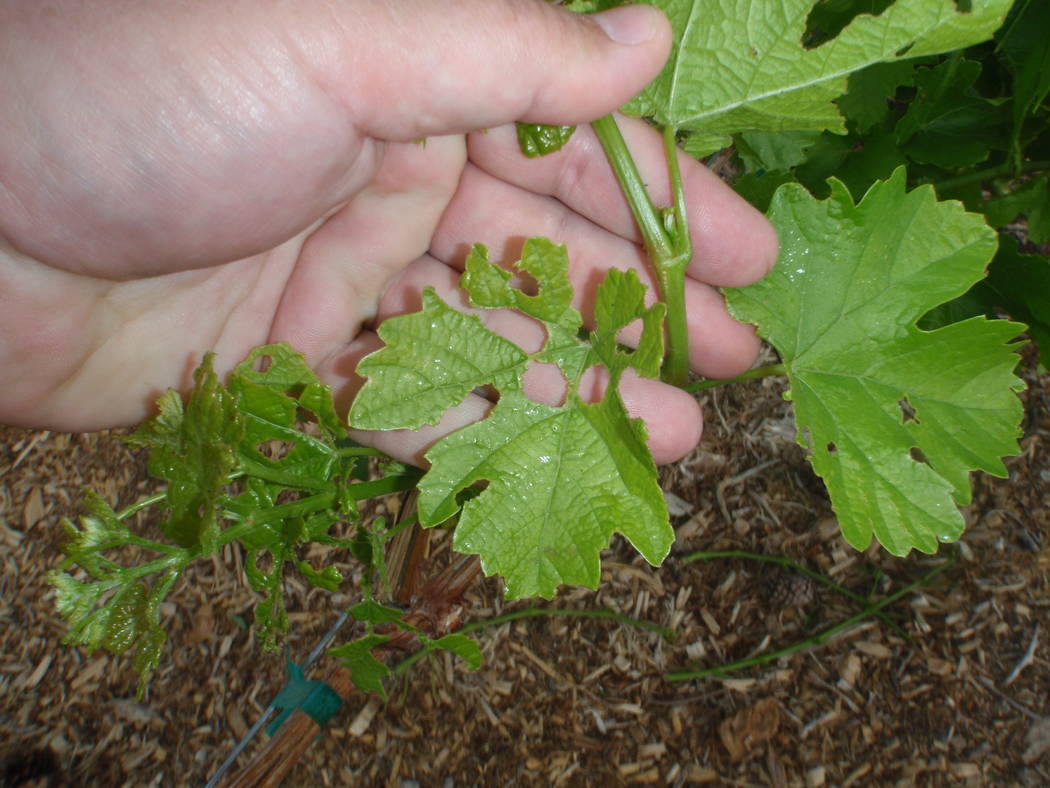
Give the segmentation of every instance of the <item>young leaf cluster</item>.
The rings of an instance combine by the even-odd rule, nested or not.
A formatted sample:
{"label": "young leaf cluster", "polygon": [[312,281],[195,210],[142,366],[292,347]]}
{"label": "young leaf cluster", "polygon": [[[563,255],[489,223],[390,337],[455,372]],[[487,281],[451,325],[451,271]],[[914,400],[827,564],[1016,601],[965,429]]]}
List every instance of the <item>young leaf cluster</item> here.
{"label": "young leaf cluster", "polygon": [[[334,591],[343,579],[334,566],[317,568],[300,556],[305,543],[350,546],[329,532],[336,524],[358,519],[357,500],[412,486],[419,473],[393,463],[384,478],[367,482],[366,458],[376,453],[345,440],[346,429],[335,413],[331,391],[319,381],[301,356],[283,344],[258,348],[221,384],[208,354],[194,375],[195,385],[186,403],[172,390],[158,401],[158,414],[127,439],[130,444],[150,450],[149,471],[167,484],[163,492],[117,513],[98,495],[88,490],[79,524],[66,521],[65,562],[50,578],[57,591],[57,606],[70,627],[65,641],[120,653],[132,650],[142,692],[159,659],[166,637],[159,606],[190,564],[236,542],[246,550],[245,571],[250,586],[262,595],[255,608],[255,630],[268,648],[288,625],[283,598],[284,572],[291,565],[312,585]],[[159,535],[147,538],[131,526],[134,515],[149,511]],[[130,554],[153,556],[139,563],[125,562]]]}

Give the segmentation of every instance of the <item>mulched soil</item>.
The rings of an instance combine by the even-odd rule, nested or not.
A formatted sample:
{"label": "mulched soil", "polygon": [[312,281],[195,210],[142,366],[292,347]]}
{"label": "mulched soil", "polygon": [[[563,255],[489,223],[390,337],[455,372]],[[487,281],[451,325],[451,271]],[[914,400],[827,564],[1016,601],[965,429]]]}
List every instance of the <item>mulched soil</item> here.
{"label": "mulched soil", "polygon": [[[422,663],[392,688],[389,704],[359,697],[342,709],[302,761],[289,784],[398,786],[701,784],[741,786],[1050,786],[1050,375],[1036,376],[1031,352],[1027,352],[1023,453],[1008,462],[1008,481],[977,475],[965,539],[937,555],[895,558],[874,548],[858,554],[842,541],[822,488],[795,441],[781,381],[767,379],[706,394],[707,432],[699,450],[664,473],[679,538],[663,569],[651,569],[619,538],[606,553],[600,590],[566,590],[549,606],[575,610],[609,608],[675,630],[676,640],[606,619],[553,617],[523,619],[479,632],[485,663],[475,674],[447,655]],[[146,698],[138,703],[129,659],[66,647],[45,574],[60,561],[61,517],[75,515],[80,486],[88,484],[123,506],[152,490],[144,459],[109,434],[75,435],[0,429],[0,786],[157,786],[203,784],[284,684],[285,655],[261,652],[250,630],[252,595],[241,579],[242,556],[233,550],[195,566],[162,609],[172,639]],[[895,625],[867,616],[827,643],[717,679],[669,682],[664,674],[685,668],[714,666],[799,643],[858,613],[864,606],[798,573],[743,558],[685,562],[695,550],[734,550],[788,557],[873,601],[895,593],[952,556],[957,562],[886,609]],[[352,597],[313,590],[292,579],[288,589],[290,655],[300,662]],[[481,620],[524,605],[503,603],[497,582],[488,579],[470,593],[467,620]],[[347,556],[326,556],[352,576]],[[237,764],[242,767],[266,737],[260,736]]]}

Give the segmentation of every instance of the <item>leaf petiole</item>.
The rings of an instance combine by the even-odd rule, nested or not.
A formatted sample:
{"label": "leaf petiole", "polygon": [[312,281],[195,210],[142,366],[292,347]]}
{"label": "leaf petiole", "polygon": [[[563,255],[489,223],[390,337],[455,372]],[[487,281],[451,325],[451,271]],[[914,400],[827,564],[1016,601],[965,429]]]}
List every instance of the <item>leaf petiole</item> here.
{"label": "leaf petiole", "polygon": [[591,123],[643,236],[644,246],[653,266],[659,286],[659,297],[667,304],[667,352],[662,375],[664,381],[683,387],[688,379],[689,360],[684,285],[685,271],[692,257],[692,245],[688,225],[683,183],[677,157],[676,129],[670,125],[664,129],[663,138],[673,205],[666,209],[656,209],[614,117],[607,115]]}
{"label": "leaf petiole", "polygon": [[710,379],[699,381],[683,387],[686,392],[693,393],[730,384],[773,376],[784,376],[788,373],[785,364],[774,364],[751,369],[731,379]]}

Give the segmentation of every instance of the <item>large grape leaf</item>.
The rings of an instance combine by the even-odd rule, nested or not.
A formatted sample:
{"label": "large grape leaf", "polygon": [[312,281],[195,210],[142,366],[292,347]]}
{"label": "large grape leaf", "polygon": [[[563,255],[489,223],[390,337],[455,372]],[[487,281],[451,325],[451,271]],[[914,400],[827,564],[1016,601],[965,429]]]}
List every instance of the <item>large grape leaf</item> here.
{"label": "large grape leaf", "polygon": [[863,550],[874,535],[892,554],[903,555],[913,548],[932,553],[939,542],[958,538],[965,524],[956,506],[970,502],[969,470],[978,469],[1005,477],[1002,456],[1015,454],[1022,407],[1015,392],[1024,386],[1013,374],[1017,359],[1011,340],[1025,328],[1020,324],[978,317],[924,332],[915,323],[930,309],[963,293],[981,277],[996,248],[996,235],[978,215],[966,213],[958,202],[937,202],[931,186],[905,192],[905,169],[899,168],[888,181],[876,183],[856,206],[844,185],[832,179],[830,198],[820,202],[798,185],[784,185],[775,196],[768,214],[780,233],[781,255],[774,271],[761,282],[726,294],[735,317],[758,324],[760,334],[777,348],[787,369],[800,443],[809,450],[812,466],[825,481],[847,542]]}
{"label": "large grape leaf", "polygon": [[[627,367],[646,377],[658,377],[663,353],[663,304],[644,307],[644,288],[634,272],[610,271],[598,289],[595,310],[596,325],[587,342],[577,338],[583,320],[572,306],[566,250],[544,239],[530,239],[524,247],[519,267],[536,280],[539,292],[532,296],[512,286],[510,273],[488,262],[483,247],[474,247],[462,282],[476,308],[514,308],[544,324],[548,337],[539,352],[530,355],[487,329],[477,316],[456,313],[431,290],[425,294],[423,312],[392,318],[379,327],[386,346],[362,360],[357,370],[370,378],[351,407],[351,424],[372,429],[413,428],[434,419],[478,386],[495,385],[501,397],[486,419],[439,440],[426,454],[432,466],[420,482],[419,517],[425,527],[439,524],[456,512],[464,491],[478,493],[464,504],[454,536],[455,550],[480,556],[485,572],[504,575],[508,597],[552,596],[559,583],[596,586],[600,576],[599,555],[615,531],[624,534],[650,563],[659,564],[674,541],[642,422],[628,417],[616,386]],[[557,363],[569,386],[560,407],[530,401],[523,392],[522,375],[532,362]],[[611,382],[598,403],[584,403],[577,391],[583,373],[593,365],[605,366]],[[643,333],[637,350],[627,351],[616,342],[617,332],[639,319]]]}
{"label": "large grape leaf", "polygon": [[971,0],[969,12],[961,12],[953,0],[898,0],[879,15],[860,14],[836,37],[810,50],[803,47],[807,17],[815,0],[649,0],[669,15],[677,43],[661,75],[624,109],[630,114],[651,117],[661,124],[695,132],[689,148],[696,153],[709,152],[724,146],[728,134],[744,131],[807,130],[844,130],[844,123],[833,101],[845,91],[849,74],[877,62],[940,53],[968,46],[989,38],[1000,25],[1013,0]]}

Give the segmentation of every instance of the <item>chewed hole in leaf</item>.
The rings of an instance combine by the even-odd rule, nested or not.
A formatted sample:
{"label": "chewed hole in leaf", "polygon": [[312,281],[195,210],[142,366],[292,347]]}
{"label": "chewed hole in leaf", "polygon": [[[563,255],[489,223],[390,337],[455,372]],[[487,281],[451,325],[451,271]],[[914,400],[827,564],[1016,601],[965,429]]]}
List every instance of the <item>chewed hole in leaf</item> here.
{"label": "chewed hole in leaf", "polygon": [[553,407],[561,407],[565,402],[569,387],[568,382],[563,372],[556,364],[550,363],[532,362],[526,370],[523,377],[525,395],[532,401]]}
{"label": "chewed hole in leaf", "polygon": [[265,575],[269,574],[273,570],[274,562],[272,554],[268,549],[261,549],[256,552],[253,558],[254,565],[259,572]]}
{"label": "chewed hole in leaf", "polygon": [[500,397],[498,389],[489,384],[476,387],[472,390],[472,394],[476,396],[494,403],[498,402]]}
{"label": "chewed hole in leaf", "polygon": [[618,345],[625,350],[630,350],[637,346],[643,327],[643,322],[640,318],[636,318],[617,332],[616,339]]}
{"label": "chewed hole in leaf", "polygon": [[927,465],[931,465],[923,451],[917,446],[912,446],[909,451],[910,456],[913,461]]}
{"label": "chewed hole in leaf", "polygon": [[897,402],[902,415],[902,423],[906,424],[910,422],[918,424],[919,422],[916,416],[916,412],[907,399],[908,398],[903,398]]}
{"label": "chewed hole in leaf", "polygon": [[475,482],[471,485],[458,492],[456,496],[456,500],[457,506],[461,508],[467,502],[477,497],[489,487],[489,479],[482,479]]}
{"label": "chewed hole in leaf", "polygon": [[273,362],[271,355],[261,355],[255,359],[252,365],[253,370],[260,373],[264,373],[269,370]]}
{"label": "chewed hole in leaf", "polygon": [[829,441],[826,446],[826,450],[828,454],[833,455],[837,454],[837,445],[833,441]]}
{"label": "chewed hole in leaf", "polygon": [[265,441],[257,445],[257,451],[264,457],[273,461],[278,462],[282,460],[290,454],[294,449],[296,445],[294,442],[276,439]]}
{"label": "chewed hole in leaf", "polygon": [[805,48],[810,49],[816,48],[836,37],[861,14],[879,16],[892,4],[894,0],[861,0],[854,2],[816,2],[808,15],[801,45]]}
{"label": "chewed hole in leaf", "polygon": [[539,292],[539,282],[531,274],[524,270],[516,269],[510,281],[511,286],[529,296],[536,296]]}

